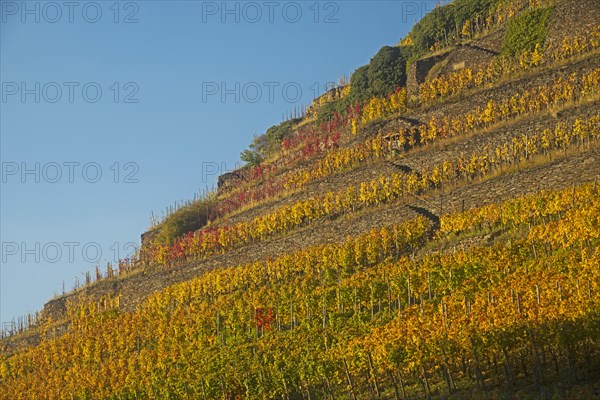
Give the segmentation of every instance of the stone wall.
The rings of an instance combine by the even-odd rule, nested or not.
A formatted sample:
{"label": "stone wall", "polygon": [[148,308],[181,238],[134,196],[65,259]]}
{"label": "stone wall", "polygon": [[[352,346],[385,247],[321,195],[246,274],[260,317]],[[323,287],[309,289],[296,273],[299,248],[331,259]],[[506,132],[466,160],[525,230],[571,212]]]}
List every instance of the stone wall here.
{"label": "stone wall", "polygon": [[234,172],[229,172],[222,175],[218,177],[217,187],[219,192],[223,191],[234,186],[236,182],[242,179],[242,173],[237,171],[232,171]]}
{"label": "stone wall", "polygon": [[438,63],[443,61],[447,57],[449,53],[444,53],[444,54],[432,56],[417,60],[408,67],[407,76],[407,91],[409,95],[418,93],[419,85],[424,82],[431,69]]}
{"label": "stone wall", "polygon": [[155,227],[148,230],[150,231],[144,232],[141,236],[141,242],[142,246],[146,246],[150,244],[155,237],[157,236],[160,231],[160,227]]}

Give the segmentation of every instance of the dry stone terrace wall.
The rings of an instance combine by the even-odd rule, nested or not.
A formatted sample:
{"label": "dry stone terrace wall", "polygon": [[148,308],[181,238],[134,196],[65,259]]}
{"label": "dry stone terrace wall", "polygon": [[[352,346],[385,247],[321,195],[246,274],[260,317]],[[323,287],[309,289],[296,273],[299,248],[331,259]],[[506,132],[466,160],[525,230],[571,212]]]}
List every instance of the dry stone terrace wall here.
{"label": "dry stone terrace wall", "polygon": [[141,242],[142,246],[145,246],[151,243],[156,236],[159,232],[161,230],[157,227],[154,227],[149,230],[141,235]]}
{"label": "dry stone terrace wall", "polygon": [[442,54],[427,57],[417,60],[409,65],[407,72],[407,82],[406,82],[408,94],[417,94],[419,87],[419,85],[423,83],[429,72],[436,64],[443,61],[450,53],[446,52]]}
{"label": "dry stone terrace wall", "polygon": [[243,167],[234,171],[228,172],[218,177],[217,187],[219,193],[223,192],[227,190],[235,187],[239,182],[243,180],[248,173],[248,168]]}

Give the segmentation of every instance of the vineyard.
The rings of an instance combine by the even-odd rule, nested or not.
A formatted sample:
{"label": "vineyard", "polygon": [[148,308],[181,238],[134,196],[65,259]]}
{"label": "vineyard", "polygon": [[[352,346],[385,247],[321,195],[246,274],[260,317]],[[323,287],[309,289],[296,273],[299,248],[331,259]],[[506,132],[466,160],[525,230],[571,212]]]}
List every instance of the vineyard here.
{"label": "vineyard", "polygon": [[[352,396],[368,392],[388,398],[459,392],[461,387],[514,386],[521,382],[541,383],[558,377],[575,381],[596,372],[600,362],[598,317],[600,310],[599,281],[600,200],[597,185],[586,185],[561,191],[544,192],[495,205],[442,217],[434,241],[426,242],[432,225],[424,218],[375,230],[339,244],[319,246],[271,260],[215,271],[150,296],[135,313],[119,312],[118,299],[105,298],[69,308],[71,330],[60,338],[43,341],[39,346],[2,362],[2,379],[10,398],[91,398],[154,398],[289,397],[294,393],[309,397]],[[490,246],[473,246],[444,254],[436,249],[441,240],[484,232],[500,232],[512,240]]]}
{"label": "vineyard", "polygon": [[[600,399],[600,30],[600,10],[593,0],[456,0],[429,13],[396,47],[386,46],[369,63],[335,85],[294,118],[271,128],[242,155],[248,163],[212,192],[169,209],[153,222],[135,256],[86,274],[84,282],[48,302],[38,315],[24,317],[0,338],[0,400],[285,399],[440,399]],[[410,65],[430,57],[436,61],[413,90],[408,85]],[[405,69],[390,82],[378,80],[377,67],[385,56]],[[464,50],[485,52],[481,63],[456,62]]]}

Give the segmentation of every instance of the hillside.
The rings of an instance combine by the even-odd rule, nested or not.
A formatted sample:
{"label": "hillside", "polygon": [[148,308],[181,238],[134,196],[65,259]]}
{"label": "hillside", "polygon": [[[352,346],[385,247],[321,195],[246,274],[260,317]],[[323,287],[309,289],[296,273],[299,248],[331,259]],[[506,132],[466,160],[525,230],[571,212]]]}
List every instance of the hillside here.
{"label": "hillside", "polygon": [[457,0],[430,13],[396,46],[386,46],[346,81],[313,102],[302,114],[268,130],[241,155],[248,165],[220,178],[218,190],[169,212],[142,236],[143,247],[135,258],[96,272],[83,286],[50,300],[39,314],[19,322],[16,330],[0,340],[0,399],[385,399],[600,399],[600,24],[600,7],[596,0]]}

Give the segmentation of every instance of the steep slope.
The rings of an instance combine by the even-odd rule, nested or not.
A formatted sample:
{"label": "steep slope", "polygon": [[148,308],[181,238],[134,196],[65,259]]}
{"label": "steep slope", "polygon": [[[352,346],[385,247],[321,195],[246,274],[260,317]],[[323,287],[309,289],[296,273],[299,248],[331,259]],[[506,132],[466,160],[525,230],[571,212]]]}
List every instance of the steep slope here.
{"label": "steep slope", "polygon": [[[1,399],[280,398],[522,398],[598,398],[600,361],[599,212],[597,180],[600,176],[600,9],[594,1],[563,0],[549,8],[547,2],[493,1],[488,16],[499,20],[484,31],[482,15],[471,15],[464,33],[437,53],[411,62],[426,69],[419,87],[413,82],[412,95],[403,88],[388,96],[368,98],[323,122],[319,114],[352,95],[352,88],[339,88],[303,119],[289,123],[276,151],[255,168],[245,167],[213,197],[185,206],[205,212],[211,223],[169,243],[146,242],[138,260],[121,264],[118,272],[48,302],[36,324],[1,340],[0,387]],[[535,9],[552,10],[543,54],[537,46],[511,59],[501,54],[511,19]]]}

